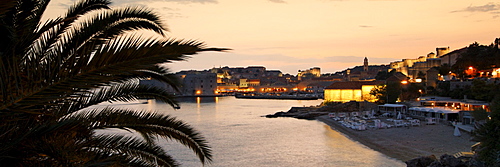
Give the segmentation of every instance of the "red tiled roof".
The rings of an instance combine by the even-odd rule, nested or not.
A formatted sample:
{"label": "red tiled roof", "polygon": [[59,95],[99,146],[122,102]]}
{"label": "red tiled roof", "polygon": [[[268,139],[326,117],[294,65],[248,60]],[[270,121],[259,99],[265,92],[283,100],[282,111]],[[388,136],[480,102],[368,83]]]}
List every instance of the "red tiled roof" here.
{"label": "red tiled roof", "polygon": [[260,79],[247,79],[247,82],[260,82]]}
{"label": "red tiled roof", "polygon": [[326,89],[361,89],[363,85],[377,85],[382,84],[385,82],[383,81],[349,81],[345,82],[336,82],[327,87]]}

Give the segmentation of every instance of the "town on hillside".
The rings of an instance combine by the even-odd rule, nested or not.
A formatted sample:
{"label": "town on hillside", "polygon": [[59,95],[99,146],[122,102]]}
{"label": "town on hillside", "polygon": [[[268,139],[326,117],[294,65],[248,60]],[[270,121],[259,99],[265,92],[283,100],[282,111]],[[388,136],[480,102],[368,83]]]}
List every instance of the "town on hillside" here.
{"label": "town on hillside", "polygon": [[[469,46],[455,50],[451,50],[447,47],[436,47],[436,53],[432,52],[414,59],[404,59],[400,61],[391,62],[387,65],[370,65],[367,57],[359,61],[361,65],[331,74],[322,74],[319,66],[303,70],[298,70],[298,75],[284,74],[278,70],[268,70],[262,66],[234,67],[214,67],[210,69],[199,71],[193,70],[176,72],[176,75],[182,83],[179,91],[175,91],[164,83],[153,80],[142,80],[141,84],[155,85],[170,90],[177,96],[189,96],[193,97],[234,95],[241,97],[255,96],[280,98],[299,97],[308,97],[312,99],[323,98],[325,102],[339,102],[364,101],[382,104],[421,100],[426,100],[425,105],[439,106],[470,111],[476,108],[488,109],[487,104],[495,94],[499,84],[500,72],[500,56],[499,45],[500,39],[497,38],[491,45],[487,46],[474,43]],[[440,101],[435,98],[420,99],[430,95],[452,97],[445,100]],[[462,114],[463,121],[471,123],[473,118],[468,114]],[[442,119],[457,119],[455,117]],[[468,91],[475,88],[479,90]]]}

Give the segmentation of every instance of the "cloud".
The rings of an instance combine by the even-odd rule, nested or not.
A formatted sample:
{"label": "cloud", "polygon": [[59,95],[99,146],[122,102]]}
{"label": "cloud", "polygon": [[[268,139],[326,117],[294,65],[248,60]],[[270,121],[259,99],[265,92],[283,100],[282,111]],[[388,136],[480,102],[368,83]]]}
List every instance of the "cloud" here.
{"label": "cloud", "polygon": [[218,0],[116,0],[114,1],[113,1],[112,5],[120,6],[124,5],[128,5],[132,4],[135,5],[142,4],[146,4],[152,2],[173,2],[181,4],[190,4],[194,3],[205,4],[217,4],[218,2]]}
{"label": "cloud", "polygon": [[359,27],[364,28],[372,28],[374,26],[364,25],[359,25]]}
{"label": "cloud", "polygon": [[218,1],[216,0],[161,0],[164,1],[171,2],[186,3],[202,3],[200,4],[209,3],[218,3]]}
{"label": "cloud", "polygon": [[[364,59],[366,57],[362,56],[329,56],[331,57],[320,58],[314,61],[333,62],[352,63],[354,63],[358,62],[361,66]],[[395,60],[394,58],[381,58],[366,56],[371,64],[387,64],[392,61],[396,61]]]}
{"label": "cloud", "polygon": [[[219,0],[113,0],[111,4],[111,6],[115,7],[118,6],[127,6],[131,5],[136,6],[147,6],[148,3],[155,2],[172,2],[182,4],[190,4],[194,3],[203,4],[217,4]],[[77,2],[74,1],[76,0],[62,0],[58,1],[57,6],[64,8],[68,8]],[[281,0],[277,0],[275,1],[279,1]]]}
{"label": "cloud", "polygon": [[279,3],[287,3],[283,0],[269,0],[270,2]]}
{"label": "cloud", "polygon": [[[191,58],[186,61],[171,63],[167,64],[173,71],[188,70],[192,69],[199,70],[209,69],[213,67],[225,66],[234,67],[259,66],[264,66],[268,69],[275,70],[280,70],[284,73],[296,74],[297,70],[308,69],[312,67],[320,67],[325,72],[333,72],[340,71],[357,66],[362,66],[365,56],[333,56],[320,58],[318,57],[294,57],[281,54],[247,54],[228,52],[224,53],[202,53]],[[392,58],[383,58],[371,57],[367,55],[370,65],[388,64],[394,61],[398,61],[398,59]]]}
{"label": "cloud", "polygon": [[500,5],[490,2],[490,3],[480,6],[473,6],[471,5],[465,8],[460,10],[452,11],[452,13],[457,12],[495,12],[500,10]]}

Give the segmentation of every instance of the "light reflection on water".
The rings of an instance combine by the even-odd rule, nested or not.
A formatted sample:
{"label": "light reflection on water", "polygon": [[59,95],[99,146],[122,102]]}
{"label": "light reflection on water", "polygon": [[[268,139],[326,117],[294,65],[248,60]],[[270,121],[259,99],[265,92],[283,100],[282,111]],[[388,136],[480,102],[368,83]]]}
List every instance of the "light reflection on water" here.
{"label": "light reflection on water", "polygon": [[[157,102],[150,99],[147,104],[137,103],[133,105],[117,105],[121,107],[139,109],[155,110],[175,116],[191,125],[205,136],[213,150],[213,163],[205,166],[405,166],[404,163],[381,154],[347,138],[338,132],[333,130],[322,122],[289,118],[266,118],[261,116],[280,111],[286,111],[293,106],[308,106],[320,104],[321,100],[306,101],[302,100],[274,100],[252,99],[237,99],[233,97],[204,97],[200,98],[189,98],[181,99],[181,109],[174,110],[166,104]],[[184,166],[202,166],[192,152],[185,147],[173,142],[161,142],[168,152]]]}

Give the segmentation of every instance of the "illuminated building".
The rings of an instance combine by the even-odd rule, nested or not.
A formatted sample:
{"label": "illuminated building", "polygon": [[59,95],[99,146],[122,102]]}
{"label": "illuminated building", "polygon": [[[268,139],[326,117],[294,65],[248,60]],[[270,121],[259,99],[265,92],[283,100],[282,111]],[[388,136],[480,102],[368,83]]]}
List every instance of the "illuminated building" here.
{"label": "illuminated building", "polygon": [[320,77],[321,75],[321,69],[318,67],[315,67],[311,68],[307,70],[299,70],[297,75],[298,79],[299,80],[303,80],[305,78],[309,78]]}
{"label": "illuminated building", "polygon": [[336,82],[327,87],[324,91],[324,100],[327,101],[339,102],[360,101],[365,101],[374,102],[377,100],[375,96],[370,95],[371,90],[377,86],[377,85],[384,84],[384,81],[349,81],[345,82]]}
{"label": "illuminated building", "polygon": [[217,88],[217,74],[213,73],[204,73],[201,72],[197,73],[192,73],[188,74],[184,73],[179,73],[176,75],[180,76],[182,83],[181,92],[182,96],[214,96],[218,95]]}

